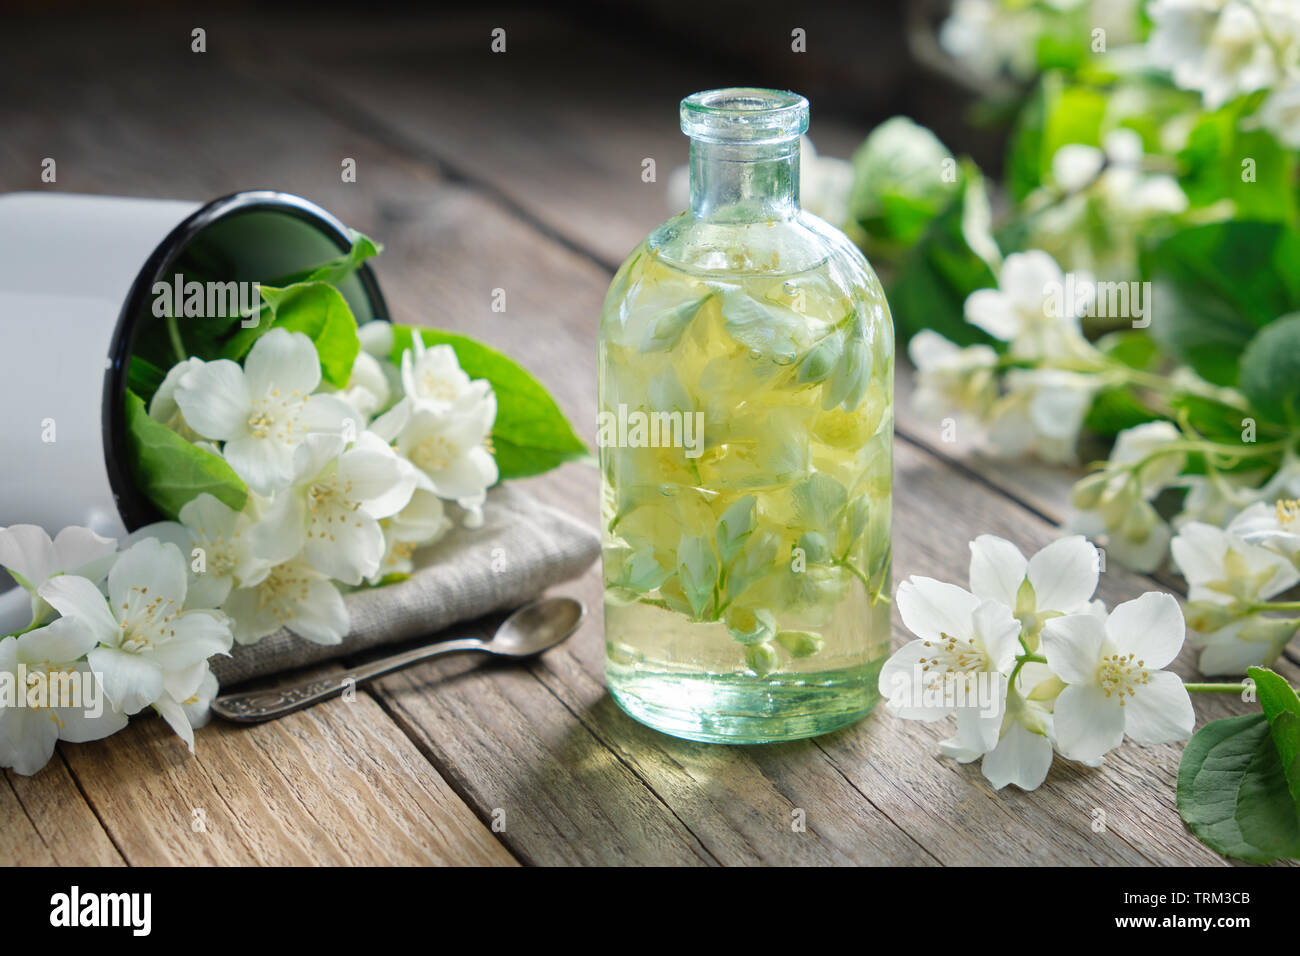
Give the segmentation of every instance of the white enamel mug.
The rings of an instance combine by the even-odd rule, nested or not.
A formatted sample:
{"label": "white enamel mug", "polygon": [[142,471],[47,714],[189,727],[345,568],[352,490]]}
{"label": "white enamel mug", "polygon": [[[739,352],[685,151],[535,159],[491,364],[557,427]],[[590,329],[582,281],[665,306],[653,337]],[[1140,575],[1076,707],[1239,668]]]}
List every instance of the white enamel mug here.
{"label": "white enamel mug", "polygon": [[[41,525],[51,536],[67,525],[82,525],[114,538],[156,518],[153,508],[132,484],[126,457],[123,395],[137,318],[150,308],[155,282],[170,282],[176,257],[197,244],[231,273],[223,278],[253,281],[291,274],[334,258],[351,246],[348,230],[325,210],[299,197],[271,190],[236,193],[207,203],[32,192],[0,195],[0,527],[22,523]],[[360,322],[388,316],[374,273],[365,266],[339,287]]]}

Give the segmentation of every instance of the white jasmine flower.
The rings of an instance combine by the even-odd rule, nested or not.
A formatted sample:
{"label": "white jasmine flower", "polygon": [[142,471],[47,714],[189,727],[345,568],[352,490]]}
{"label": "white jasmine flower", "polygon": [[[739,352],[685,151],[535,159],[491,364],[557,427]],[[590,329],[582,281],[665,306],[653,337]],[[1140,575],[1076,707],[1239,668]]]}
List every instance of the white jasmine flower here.
{"label": "white jasmine flower", "polygon": [[928,578],[914,576],[899,586],[895,599],[904,623],[918,638],[901,647],[883,666],[877,685],[890,710],[902,718],[935,721],[955,712],[958,734],[945,743],[945,752],[962,760],[970,760],[996,747],[1004,711],[1007,678],[1019,649],[1020,624],[1008,608],[995,601],[984,601],[964,589]]}
{"label": "white jasmine flower", "polygon": [[1188,598],[1190,602],[1246,608],[1280,593],[1300,582],[1300,574],[1287,558],[1257,544],[1251,543],[1229,530],[1194,521],[1184,526],[1170,544],[1174,560],[1188,582]]}
{"label": "white jasmine flower", "polygon": [[300,548],[300,541],[289,541],[279,528],[262,521],[265,504],[251,500],[243,511],[236,511],[208,493],[202,493],[183,506],[178,514],[179,522],[158,522],[139,529],[125,539],[130,543],[151,537],[174,544],[186,559],[189,572],[186,599],[186,609],[218,608],[234,587],[254,585],[263,578],[272,566],[295,555]]}
{"label": "white jasmine flower", "polygon": [[304,559],[297,558],[273,567],[264,579],[253,586],[232,591],[223,608],[233,621],[235,641],[241,644],[254,643],[284,627],[313,643],[328,645],[339,644],[349,630],[349,616],[341,595],[332,580]]}
{"label": "white jasmine flower", "polygon": [[206,659],[187,669],[171,672],[166,677],[163,694],[153,704],[155,710],[184,741],[192,754],[194,751],[194,731],[207,724],[210,718],[210,704],[218,689],[216,680]]}
{"label": "white jasmine flower", "polygon": [[1054,757],[1054,743],[1051,707],[1056,695],[1063,686],[1044,664],[1026,663],[1018,675],[1014,686],[1008,688],[1006,709],[997,745],[984,756],[981,766],[982,773],[998,790],[1011,783],[1024,791],[1032,791],[1042,784],[1046,777]]}
{"label": "white jasmine flower", "polygon": [[997,536],[984,534],[970,543],[970,589],[979,599],[995,601],[1013,610],[1022,628],[1021,635],[1030,650],[1036,650],[1043,623],[1053,618],[1076,613],[1098,613],[1100,602],[1091,602],[1098,583],[1100,561],[1096,548],[1083,537],[1076,535],[1061,538],[1044,547],[1028,560],[1013,543]]}
{"label": "white jasmine flower", "polygon": [[982,289],[972,293],[965,302],[966,320],[1008,344],[1012,355],[1028,359],[1045,359],[1090,356],[1094,351],[1079,331],[1079,319],[1072,309],[1063,307],[1064,274],[1049,254],[1038,250],[1008,255],[999,274],[999,289]]}
{"label": "white jasmine flower", "polygon": [[1186,463],[1186,453],[1178,446],[1182,439],[1176,428],[1168,422],[1155,421],[1120,432],[1105,470],[1084,479],[1075,486],[1074,503],[1080,511],[1071,522],[1072,529],[1094,538],[1104,537],[1108,555],[1135,570],[1153,572],[1167,556],[1172,530],[1149,501],[1176,481]]}
{"label": "white jasmine flower", "polygon": [[347,387],[341,393],[342,397],[349,402],[358,413],[368,420],[386,407],[389,402],[391,394],[389,378],[384,369],[392,364],[375,357],[363,350],[358,353],[353,365]]}
{"label": "white jasmine flower", "polygon": [[1045,461],[1055,463],[1073,463],[1076,459],[1076,445],[1086,417],[1101,382],[1097,376],[1049,368],[1013,369],[1005,375],[1006,394],[999,398],[991,410],[987,436],[997,454],[1008,457],[1033,454]]}
{"label": "white jasmine flower", "polygon": [[372,432],[364,432],[353,447],[346,449],[339,435],[311,435],[296,451],[297,476],[291,486],[279,494],[267,518],[285,542],[303,542],[303,556],[318,570],[349,585],[356,585],[376,572],[384,553],[384,536],[378,520],[398,513],[409,501],[417,480],[416,472],[399,459],[390,446]]}
{"label": "white jasmine flower", "polygon": [[[1300,573],[1286,547],[1300,547],[1300,535],[1291,543],[1267,528],[1279,526],[1276,514],[1286,515],[1285,508],[1271,514],[1263,503],[1249,509],[1226,529],[1202,523],[1188,523],[1170,545],[1175,562],[1189,583],[1187,622],[1195,633],[1192,642],[1204,648],[1198,666],[1205,674],[1242,674],[1249,666],[1269,666],[1277,657],[1300,626],[1300,619],[1271,616],[1258,606],[1300,582]],[[1244,528],[1255,540],[1241,534]]]}
{"label": "white jasmine flower", "polygon": [[993,349],[982,344],[961,348],[932,330],[925,329],[915,334],[908,345],[908,356],[917,368],[916,387],[913,402],[919,414],[937,421],[956,413],[965,413],[980,421],[987,416],[997,396],[996,370],[999,358]]}
{"label": "white jasmine flower", "polygon": [[216,360],[188,372],[181,380],[174,397],[190,427],[203,437],[224,442],[222,454],[249,487],[263,496],[288,485],[292,479],[294,451],[310,433],[340,430],[352,413],[350,406],[337,396],[312,394],[321,382],[320,362],[315,347],[305,334],[273,328],[255,342],[242,367],[230,360]]}
{"label": "white jasmine flower", "polygon": [[1056,699],[1052,718],[1058,750],[1067,758],[1098,762],[1127,735],[1142,744],[1158,744],[1187,738],[1196,720],[1188,694],[1179,677],[1161,669],[1176,658],[1184,641],[1184,620],[1177,602],[1171,595],[1153,592],[1117,606],[1105,620],[1086,613],[1051,619],[1044,626],[1042,641],[1049,668],[1067,685]]}
{"label": "white jasmine flower", "polygon": [[125,714],[134,714],[175,688],[188,697],[198,685],[190,686],[193,669],[213,655],[229,652],[232,635],[224,616],[212,611],[185,611],[186,563],[176,546],[149,538],[132,545],[119,558],[108,575],[108,600],[87,578],[65,574],[48,580],[40,590],[41,596],[62,614],[89,628],[99,645],[88,652],[90,667],[100,674],[109,700]]}
{"label": "white jasmine flower", "polygon": [[825,220],[838,228],[842,228],[849,223],[849,200],[854,178],[853,165],[846,160],[819,154],[808,136],[800,136],[800,204],[803,209]]}
{"label": "white jasmine flower", "polygon": [[358,327],[357,334],[363,351],[375,358],[386,362],[391,355],[394,347],[395,335],[394,328],[391,322],[380,320],[373,320],[362,324]]}
{"label": "white jasmine flower", "polygon": [[[50,760],[57,741],[84,742],[105,738],[126,726],[127,718],[106,701],[96,676],[83,658],[96,646],[96,635],[76,621],[65,617],[23,635],[0,639],[0,674],[14,682],[15,707],[0,705],[0,767],[8,767],[23,775],[35,774]],[[30,706],[29,690],[39,694],[39,706]],[[17,682],[20,672],[25,672],[26,684]]]}
{"label": "white jasmine flower", "polygon": [[993,0],[955,0],[950,15],[941,25],[938,38],[943,49],[981,77],[994,77],[1006,70],[1014,76],[1023,79],[1033,76],[1037,68],[1036,47],[1038,34],[1042,27],[1042,17],[1034,7],[1017,4],[1011,8]]}
{"label": "white jasmine flower", "polygon": [[1260,546],[1285,558],[1300,569],[1300,501],[1293,499],[1279,499],[1275,502],[1258,502],[1241,511],[1228,525],[1227,531],[1239,537],[1244,541]]}
{"label": "white jasmine flower", "polygon": [[1192,522],[1199,522],[1223,527],[1244,510],[1261,499],[1262,489],[1255,487],[1254,482],[1258,480],[1258,475],[1227,474],[1213,470],[1203,475],[1184,475],[1175,483],[1186,488],[1187,492],[1180,511],[1174,520],[1175,527],[1180,528]]}
{"label": "white jasmine flower", "polygon": [[198,443],[201,437],[188,426],[180,409],[175,400],[175,393],[185,375],[201,367],[205,364],[200,358],[190,357],[172,367],[166,374],[163,381],[151,400],[147,410],[150,417],[166,426],[194,443]]}
{"label": "white jasmine flower", "polygon": [[412,348],[403,352],[401,363],[401,378],[405,395],[419,408],[443,414],[461,403],[466,404],[485,395],[491,388],[486,380],[473,380],[461,369],[454,348],[444,344],[427,347],[418,333],[412,335]]}
{"label": "white jasmine flower", "polygon": [[382,438],[393,443],[398,453],[412,463],[421,473],[419,485],[445,499],[453,500],[470,513],[470,522],[481,521],[481,509],[486,497],[486,491],[499,477],[497,465],[489,449],[490,437],[496,414],[495,394],[473,390],[460,402],[445,411],[436,411],[419,403],[405,400],[374,422],[373,429]]}
{"label": "white jasmine flower", "polygon": [[0,626],[6,631],[20,629],[48,618],[51,609],[39,596],[39,588],[50,578],[61,573],[74,573],[99,581],[106,574],[117,552],[117,543],[86,528],[76,526],[64,528],[52,539],[44,529],[34,525],[13,525],[0,530],[0,564],[30,596],[31,616],[25,621],[1,621]]}
{"label": "white jasmine flower", "polygon": [[1198,669],[1204,674],[1211,676],[1244,675],[1250,666],[1272,666],[1300,627],[1300,619],[1255,614],[1237,618],[1218,629],[1205,633],[1194,633],[1191,638],[1193,644],[1203,648],[1198,661]]}
{"label": "white jasmine flower", "polygon": [[1258,111],[1256,118],[1262,126],[1271,132],[1284,147],[1291,150],[1300,150],[1300,75],[1293,75],[1271,92]]}
{"label": "white jasmine flower", "polygon": [[413,555],[418,549],[435,543],[450,529],[451,523],[446,516],[442,501],[431,492],[416,488],[409,502],[400,512],[380,522],[384,534],[385,552],[377,571],[367,579],[373,585],[390,575],[408,575],[414,571]]}

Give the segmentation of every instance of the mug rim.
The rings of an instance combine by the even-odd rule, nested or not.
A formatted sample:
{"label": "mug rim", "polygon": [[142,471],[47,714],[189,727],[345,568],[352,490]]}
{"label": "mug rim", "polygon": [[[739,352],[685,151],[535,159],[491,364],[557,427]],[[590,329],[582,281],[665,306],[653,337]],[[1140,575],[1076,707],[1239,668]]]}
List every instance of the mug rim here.
{"label": "mug rim", "polygon": [[[109,351],[109,364],[105,374],[102,404],[102,437],[106,470],[112,495],[128,533],[160,518],[156,507],[136,486],[126,454],[126,422],[124,396],[126,391],[128,362],[135,337],[135,317],[143,313],[154,288],[187,245],[206,229],[231,215],[262,209],[288,214],[317,228],[344,254],[352,247],[351,235],[345,224],[319,205],[294,194],[275,190],[247,190],[228,194],[206,203],[175,226],[150,254],[132,283],[115,324]],[[369,263],[362,263],[355,273],[375,320],[390,321],[390,316],[376,276]]]}

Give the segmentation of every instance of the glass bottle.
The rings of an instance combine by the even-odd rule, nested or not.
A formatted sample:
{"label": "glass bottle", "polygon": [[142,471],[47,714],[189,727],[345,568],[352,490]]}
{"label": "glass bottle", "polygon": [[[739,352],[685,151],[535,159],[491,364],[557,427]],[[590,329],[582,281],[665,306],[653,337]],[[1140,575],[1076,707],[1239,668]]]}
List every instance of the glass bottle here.
{"label": "glass bottle", "polygon": [[866,716],[878,698],[877,676],[889,649],[889,584],[893,414],[893,328],[880,282],[859,250],[836,228],[799,208],[800,136],[808,126],[808,103],[789,92],[739,88],[696,93],[681,102],[681,128],[690,138],[690,209],[656,228],[618,269],[604,302],[599,343],[603,553],[608,687],[621,707],[638,720],[671,735],[712,742],[755,743],[815,736]]}

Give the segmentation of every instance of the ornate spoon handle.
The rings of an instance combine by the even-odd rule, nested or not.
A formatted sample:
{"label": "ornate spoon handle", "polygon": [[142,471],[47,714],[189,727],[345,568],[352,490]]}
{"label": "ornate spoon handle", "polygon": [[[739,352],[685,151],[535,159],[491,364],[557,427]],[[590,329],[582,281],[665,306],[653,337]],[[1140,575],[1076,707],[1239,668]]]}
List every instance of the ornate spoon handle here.
{"label": "ornate spoon handle", "polygon": [[263,690],[223,695],[212,702],[212,710],[223,718],[236,722],[253,723],[274,719],[339,695],[350,687],[412,664],[445,654],[466,651],[490,651],[485,642],[476,638],[463,638],[417,648],[302,683]]}

